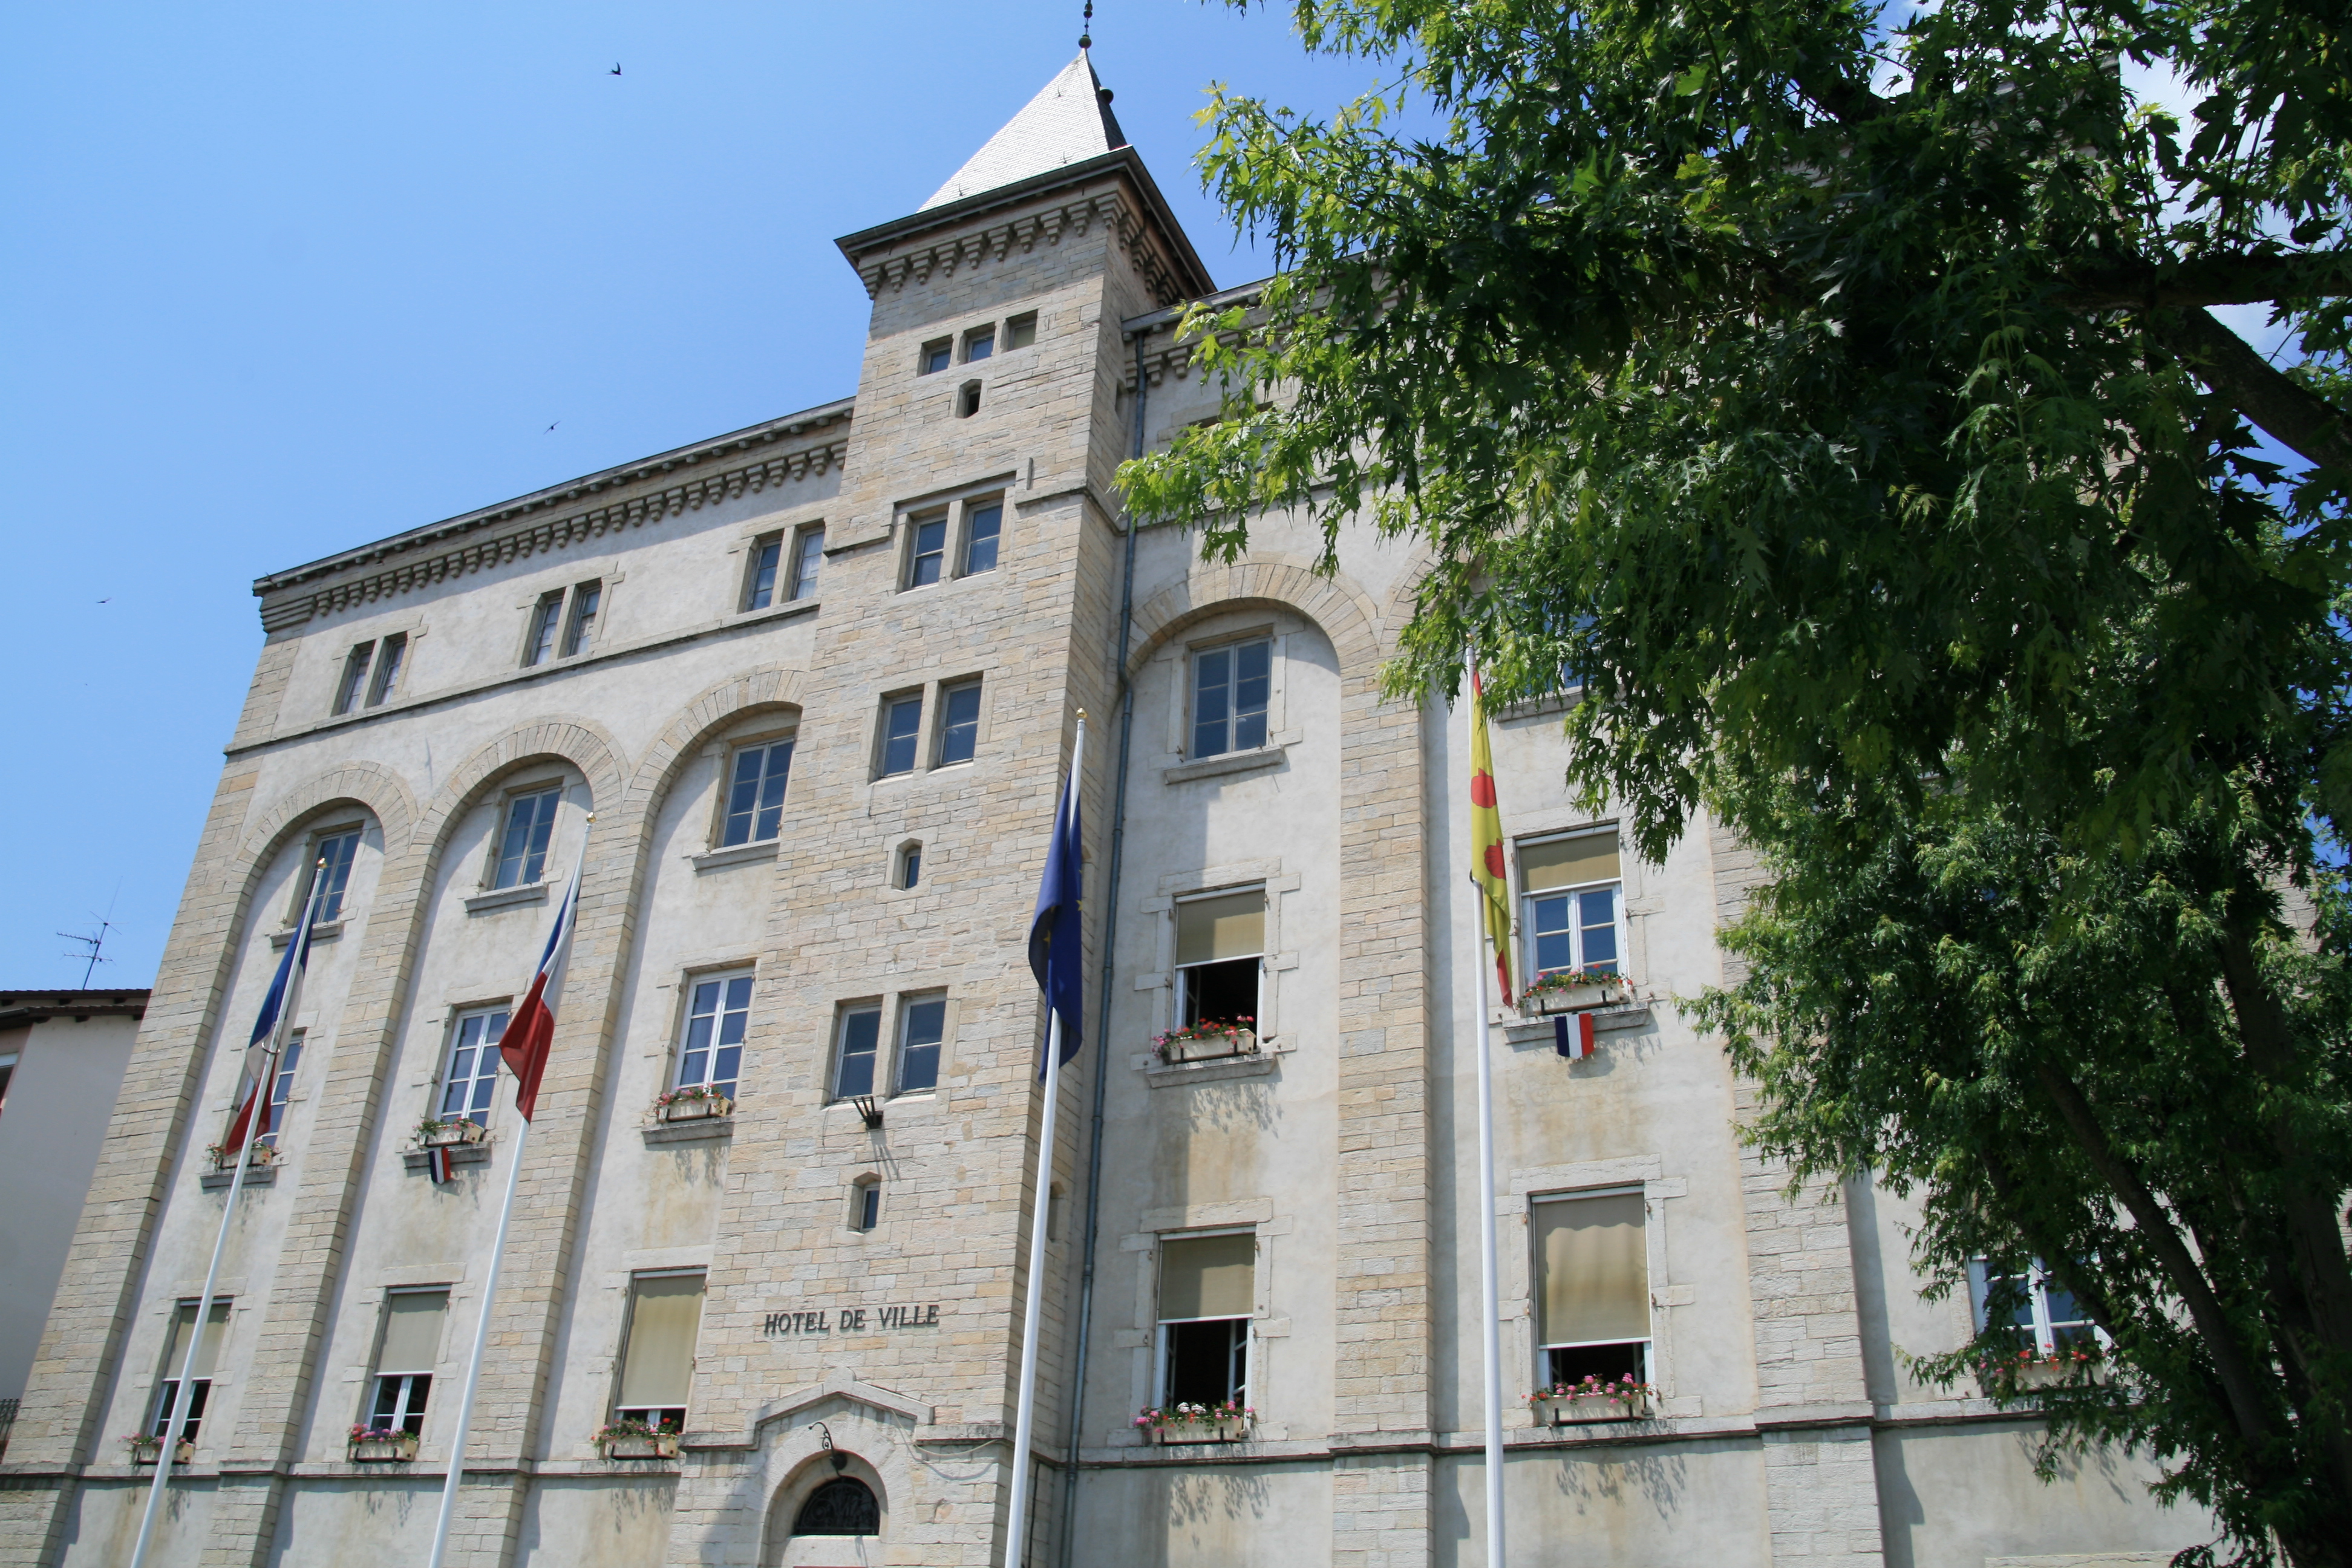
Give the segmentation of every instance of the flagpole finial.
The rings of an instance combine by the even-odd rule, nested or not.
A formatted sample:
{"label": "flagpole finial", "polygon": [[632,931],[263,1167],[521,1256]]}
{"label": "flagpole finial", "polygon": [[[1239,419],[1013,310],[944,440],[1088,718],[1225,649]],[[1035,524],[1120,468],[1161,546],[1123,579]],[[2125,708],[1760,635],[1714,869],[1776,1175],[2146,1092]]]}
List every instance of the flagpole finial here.
{"label": "flagpole finial", "polygon": [[1083,722],[1087,720],[1087,710],[1082,708],[1077,710],[1076,716],[1079,721]]}

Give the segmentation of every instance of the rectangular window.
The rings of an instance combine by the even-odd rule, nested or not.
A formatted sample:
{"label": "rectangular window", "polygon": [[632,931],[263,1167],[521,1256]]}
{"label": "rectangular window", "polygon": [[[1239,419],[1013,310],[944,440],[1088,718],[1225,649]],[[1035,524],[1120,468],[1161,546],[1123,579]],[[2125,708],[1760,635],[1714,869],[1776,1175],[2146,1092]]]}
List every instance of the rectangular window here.
{"label": "rectangular window", "polygon": [[436,1117],[444,1121],[468,1120],[486,1127],[500,1060],[497,1047],[509,1020],[508,1011],[504,1007],[477,1010],[460,1016],[452,1033],[450,1053]]}
{"label": "rectangular window", "polygon": [[749,971],[698,979],[690,984],[688,1010],[679,1048],[676,1088],[704,1087],[731,1099],[736,1096],[754,975]]}
{"label": "rectangular window", "polygon": [[562,790],[557,786],[516,795],[509,803],[492,882],[493,889],[522,886],[541,881]]}
{"label": "rectangular window", "polygon": [[1529,947],[1527,968],[1535,974],[1579,969],[1609,973],[1622,973],[1619,920],[1622,905],[1618,831],[1614,828],[1517,846],[1524,896],[1523,923]]}
{"label": "rectangular window", "polygon": [[[180,1375],[185,1363],[199,1303],[192,1299],[177,1304],[146,1429],[152,1436],[167,1437],[173,1406],[178,1394]],[[178,1434],[182,1440],[195,1441],[215,1372],[220,1347],[232,1305],[227,1300],[215,1299],[197,1351]]]}
{"label": "rectangular window", "polygon": [[851,1222],[852,1229],[869,1233],[877,1227],[879,1214],[879,1179],[866,1177],[853,1184]]}
{"label": "rectangular window", "polygon": [[945,998],[937,996],[902,1001],[898,1059],[898,1092],[901,1094],[930,1090],[936,1089],[944,1025]]}
{"label": "rectangular window", "polygon": [[1255,1235],[1244,1233],[1163,1240],[1160,1251],[1159,1336],[1160,1404],[1165,1407],[1183,1403],[1206,1406],[1247,1403],[1249,1326],[1254,1309]]}
{"label": "rectangular window", "polygon": [[992,500],[982,504],[966,506],[965,514],[965,533],[960,575],[969,575],[993,570],[997,565],[1002,529],[1003,507],[1001,501]]}
{"label": "rectangular window", "polygon": [[952,362],[952,339],[940,339],[925,343],[919,356],[919,374],[932,374],[948,369]]}
{"label": "rectangular window", "polygon": [[560,590],[543,595],[534,608],[523,662],[526,667],[534,667],[548,661],[554,654],[557,634],[561,625],[564,595]]}
{"label": "rectangular window", "polygon": [[572,592],[572,606],[562,647],[563,656],[569,658],[592,647],[601,605],[601,582],[592,581],[579,585]]}
{"label": "rectangular window", "polygon": [[881,1014],[879,1006],[864,1006],[845,1011],[841,1017],[833,1084],[833,1098],[838,1100],[874,1093]]}
{"label": "rectangular window", "polygon": [[945,554],[948,519],[943,511],[928,516],[910,518],[908,567],[905,586],[908,589],[936,584],[940,578]]}
{"label": "rectangular window", "polygon": [[629,1317],[625,1329],[615,1420],[638,1420],[658,1430],[676,1432],[684,1429],[705,1288],[703,1273],[638,1274],[632,1279]]}
{"label": "rectangular window", "polygon": [[320,899],[312,919],[321,924],[341,918],[345,895],[362,829],[353,828],[323,834],[316,842],[302,875],[297,879],[298,895],[286,918],[289,925],[299,922],[314,892]]}
{"label": "rectangular window", "polygon": [[1533,1242],[1538,1281],[1539,1375],[1549,1384],[1576,1384],[1590,1376],[1612,1384],[1629,1375],[1638,1382],[1650,1383],[1650,1325],[1643,1194],[1637,1192],[1537,1200],[1533,1207]]}
{"label": "rectangular window", "polygon": [[948,765],[973,760],[981,710],[982,683],[975,681],[944,689],[941,694],[940,729],[936,765]]}
{"label": "rectangular window", "polygon": [[793,565],[790,597],[796,602],[810,599],[815,595],[823,561],[824,529],[821,526],[805,528],[797,535],[795,562]]}
{"label": "rectangular window", "polygon": [[919,695],[886,700],[880,775],[886,777],[909,773],[915,770],[920,726],[921,699]]}
{"label": "rectangular window", "polygon": [[1007,352],[1032,346],[1036,340],[1037,312],[1032,311],[1010,318],[1005,324],[1005,348]]}
{"label": "rectangular window", "polygon": [[1197,759],[1264,747],[1266,742],[1271,649],[1270,638],[1202,650],[1194,655],[1192,756]]}
{"label": "rectangular window", "polygon": [[374,1392],[367,1425],[373,1429],[420,1434],[438,1358],[450,1293],[446,1288],[393,1290],[387,1294],[382,1336],[375,1371]]}
{"label": "rectangular window", "polygon": [[721,847],[769,840],[777,837],[793,745],[792,740],[747,746],[735,752]]}
{"label": "rectangular window", "polygon": [[371,707],[382,704],[394,689],[404,663],[407,638],[406,634],[396,634],[383,638],[373,676],[368,684],[366,704]]}
{"label": "rectangular window", "polygon": [[1975,1323],[1980,1332],[1996,1321],[2011,1329],[2019,1349],[2047,1357],[2078,1347],[2088,1349],[2105,1339],[2075,1298],[2035,1260],[2025,1275],[1995,1276],[1980,1259],[1969,1265],[1969,1277]]}
{"label": "rectangular window", "polygon": [[275,1148],[285,1124],[285,1117],[305,1039],[304,1032],[297,1031],[290,1035],[276,1066],[268,1098],[269,1112],[266,1124],[269,1130],[256,1140],[257,1146]]}
{"label": "rectangular window", "polygon": [[1261,887],[1182,900],[1177,903],[1176,975],[1178,1021],[1183,1027],[1205,1023],[1243,1024],[1255,1028],[1265,939],[1265,892]]}
{"label": "rectangular window", "polygon": [[375,645],[371,640],[353,647],[347,656],[342,674],[338,685],[332,713],[339,716],[351,712],[357,705],[366,679]]}
{"label": "rectangular window", "polygon": [[766,535],[753,542],[749,564],[749,578],[743,606],[747,612],[769,607],[774,597],[777,578],[782,563],[783,539],[781,533]]}
{"label": "rectangular window", "polygon": [[981,361],[992,357],[995,344],[995,331],[992,324],[966,333],[964,358],[967,363]]}

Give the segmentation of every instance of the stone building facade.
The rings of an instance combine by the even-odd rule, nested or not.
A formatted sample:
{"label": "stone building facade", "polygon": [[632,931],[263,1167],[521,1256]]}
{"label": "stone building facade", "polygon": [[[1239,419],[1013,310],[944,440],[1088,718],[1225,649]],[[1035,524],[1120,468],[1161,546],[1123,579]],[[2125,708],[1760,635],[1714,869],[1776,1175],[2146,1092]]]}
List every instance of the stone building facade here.
{"label": "stone building facade", "polygon": [[[516,1120],[484,1066],[577,861],[582,909],[491,1323],[453,1560],[472,1564],[988,1564],[1001,1560],[1027,1236],[1048,1226],[1034,1563],[1444,1565],[1483,1563],[1473,1063],[1484,1031],[1465,850],[1464,716],[1380,695],[1421,562],[1362,531],[1322,576],[1313,531],[1271,516],[1239,564],[1205,564],[1181,531],[1125,531],[1115,467],[1216,407],[1171,334],[1178,310],[1213,287],[1079,58],[917,214],[841,240],[874,305],[855,395],[269,575],[257,584],[266,637],[0,1482],[0,1563],[124,1563],[146,1479],[121,1435],[152,1428],[169,1349],[184,1344],[225,1195],[207,1175],[253,1016],[314,875],[330,876],[274,1158],[236,1215],[201,1423],[152,1560],[189,1568],[424,1559]],[[1556,714],[1502,720],[1493,740],[1533,961],[1611,973],[1564,1026],[1517,1010],[1495,1022],[1512,1563],[1806,1565],[2148,1561],[2203,1533],[2145,1500],[2145,1463],[2094,1458],[2037,1482],[2031,1421],[1910,1378],[1904,1358],[1965,1340],[1969,1303],[1920,1300],[1896,1201],[1864,1185],[1798,1196],[1738,1142],[1743,1089],[1671,1005],[1725,975],[1715,933],[1753,874],[1741,847],[1700,822],[1655,866],[1567,798]],[[1064,1084],[1057,1147],[1039,1149],[1042,1009],[1024,952],[1053,804],[1085,710],[1091,1039]],[[1530,1407],[1527,1388],[1592,1369],[1652,1386],[1633,1406]],[[1255,1418],[1153,1429],[1139,1411],[1226,1394]],[[596,1436],[620,1416],[663,1434],[630,1458]],[[455,1139],[445,1181],[423,1145]]]}

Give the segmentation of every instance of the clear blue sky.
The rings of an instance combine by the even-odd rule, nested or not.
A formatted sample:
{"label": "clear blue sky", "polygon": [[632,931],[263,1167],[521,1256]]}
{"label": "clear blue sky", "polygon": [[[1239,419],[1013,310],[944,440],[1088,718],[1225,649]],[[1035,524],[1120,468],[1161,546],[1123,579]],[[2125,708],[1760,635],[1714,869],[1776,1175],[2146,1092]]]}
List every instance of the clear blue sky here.
{"label": "clear blue sky", "polygon": [[[253,577],[586,472],[852,393],[867,304],[832,238],[911,211],[1075,53],[1081,2],[562,4],[18,5],[1,24],[0,449],[16,489],[3,523],[11,595],[0,626],[0,713],[10,752],[0,793],[0,988],[79,984],[60,932],[116,921],[95,984],[145,985],[152,977],[258,646]],[[1307,59],[1280,13],[1242,16],[1192,0],[1097,0],[1095,58],[1118,114],[1222,286],[1271,270],[1202,195],[1192,164],[1203,87],[1217,79],[1307,110],[1328,110],[1373,82],[1369,65]]]}

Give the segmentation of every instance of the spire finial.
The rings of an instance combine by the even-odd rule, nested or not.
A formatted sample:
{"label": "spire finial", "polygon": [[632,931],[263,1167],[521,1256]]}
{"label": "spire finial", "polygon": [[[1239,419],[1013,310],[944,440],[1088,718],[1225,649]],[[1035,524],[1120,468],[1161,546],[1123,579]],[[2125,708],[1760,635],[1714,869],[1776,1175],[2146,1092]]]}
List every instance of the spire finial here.
{"label": "spire finial", "polygon": [[1086,0],[1083,16],[1082,32],[1078,44],[1082,50],[1089,50],[1091,47],[1090,26],[1093,10],[1092,0]]}

